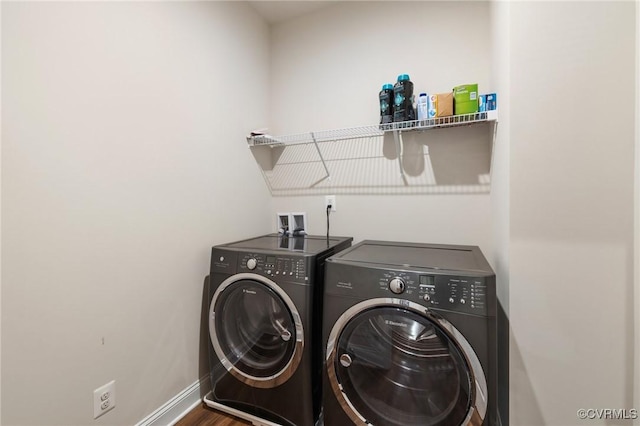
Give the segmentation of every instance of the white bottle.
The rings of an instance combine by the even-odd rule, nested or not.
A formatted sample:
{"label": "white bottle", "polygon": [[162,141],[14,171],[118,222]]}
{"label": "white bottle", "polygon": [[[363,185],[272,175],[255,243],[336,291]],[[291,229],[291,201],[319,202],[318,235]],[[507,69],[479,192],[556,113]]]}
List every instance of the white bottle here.
{"label": "white bottle", "polygon": [[417,104],[417,119],[420,120],[424,120],[428,119],[428,97],[426,93],[420,93]]}

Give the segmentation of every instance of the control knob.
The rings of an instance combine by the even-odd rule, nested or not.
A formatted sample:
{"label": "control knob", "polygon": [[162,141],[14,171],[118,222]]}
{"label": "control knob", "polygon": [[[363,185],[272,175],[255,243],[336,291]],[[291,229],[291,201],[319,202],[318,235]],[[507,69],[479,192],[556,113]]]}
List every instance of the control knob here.
{"label": "control knob", "polygon": [[257,264],[257,260],[255,258],[251,258],[249,259],[248,259],[246,264],[248,269],[252,270],[256,268]]}
{"label": "control knob", "polygon": [[404,292],[405,288],[405,282],[400,278],[397,277],[390,280],[389,284],[389,288],[392,292],[396,294],[400,294]]}

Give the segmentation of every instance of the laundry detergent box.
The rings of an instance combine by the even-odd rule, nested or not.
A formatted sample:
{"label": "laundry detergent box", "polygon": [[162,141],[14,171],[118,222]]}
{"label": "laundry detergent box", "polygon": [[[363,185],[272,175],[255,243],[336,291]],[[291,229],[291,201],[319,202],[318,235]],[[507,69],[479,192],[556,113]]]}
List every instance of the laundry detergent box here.
{"label": "laundry detergent box", "polygon": [[431,95],[428,98],[428,117],[431,118],[444,117],[453,115],[453,92],[443,93]]}
{"label": "laundry detergent box", "polygon": [[494,92],[490,94],[484,94],[479,96],[479,112],[492,111],[497,109],[497,96]]}
{"label": "laundry detergent box", "polygon": [[478,112],[478,84],[465,84],[453,88],[454,110],[455,115],[475,113]]}

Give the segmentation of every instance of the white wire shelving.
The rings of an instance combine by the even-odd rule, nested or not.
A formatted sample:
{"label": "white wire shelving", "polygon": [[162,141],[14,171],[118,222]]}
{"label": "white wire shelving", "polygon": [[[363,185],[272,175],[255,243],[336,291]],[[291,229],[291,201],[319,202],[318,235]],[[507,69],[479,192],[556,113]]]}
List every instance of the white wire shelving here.
{"label": "white wire shelving", "polygon": [[[261,134],[248,136],[247,142],[260,166],[266,182],[273,195],[307,194],[329,190],[336,192],[343,190],[360,191],[364,188],[400,188],[408,190],[435,186],[433,171],[429,172],[429,167],[424,168],[420,178],[416,178],[414,173],[406,174],[404,161],[415,161],[429,165],[428,147],[413,157],[408,157],[403,151],[403,137],[435,129],[467,126],[497,121],[497,110],[430,119],[401,122],[274,136]],[[380,175],[370,174],[370,168],[376,168],[388,177],[384,183],[380,183]],[[390,168],[393,161],[397,163],[394,174]],[[339,144],[331,144],[338,141],[343,141]]]}
{"label": "white wire shelving", "polygon": [[488,111],[469,114],[457,115],[430,119],[371,125],[348,128],[327,130],[277,136],[262,135],[248,136],[247,141],[249,146],[270,145],[274,146],[312,143],[381,136],[386,132],[424,131],[433,129],[468,125],[497,120],[496,111]]}

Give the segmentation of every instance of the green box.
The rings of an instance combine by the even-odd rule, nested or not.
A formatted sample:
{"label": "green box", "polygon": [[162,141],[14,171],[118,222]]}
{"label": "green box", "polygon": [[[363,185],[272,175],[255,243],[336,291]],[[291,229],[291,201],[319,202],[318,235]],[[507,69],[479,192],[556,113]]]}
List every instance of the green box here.
{"label": "green box", "polygon": [[454,105],[454,115],[474,113],[478,112],[478,84],[467,84],[454,87],[453,89]]}

